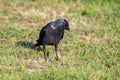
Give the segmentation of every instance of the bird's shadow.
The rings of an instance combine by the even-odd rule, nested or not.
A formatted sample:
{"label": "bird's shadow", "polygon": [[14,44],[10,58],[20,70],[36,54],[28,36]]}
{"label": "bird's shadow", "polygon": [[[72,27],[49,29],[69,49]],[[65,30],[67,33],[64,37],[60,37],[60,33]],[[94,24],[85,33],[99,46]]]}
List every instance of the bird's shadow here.
{"label": "bird's shadow", "polygon": [[41,51],[42,50],[41,47],[39,47],[33,46],[35,45],[31,42],[25,41],[18,41],[17,43],[16,41],[16,46],[23,46],[21,47],[32,49],[37,51]]}

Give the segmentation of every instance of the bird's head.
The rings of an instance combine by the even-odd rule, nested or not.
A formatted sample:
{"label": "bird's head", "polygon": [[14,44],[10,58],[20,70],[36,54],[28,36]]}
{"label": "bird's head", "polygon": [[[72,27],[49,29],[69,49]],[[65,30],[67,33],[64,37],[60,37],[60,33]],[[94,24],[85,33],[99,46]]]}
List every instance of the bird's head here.
{"label": "bird's head", "polygon": [[64,19],[56,19],[58,20],[54,21],[54,27],[55,25],[56,29],[64,31],[62,30],[70,30],[68,21]]}
{"label": "bird's head", "polygon": [[70,30],[68,21],[64,19],[63,25],[64,29],[69,31]]}

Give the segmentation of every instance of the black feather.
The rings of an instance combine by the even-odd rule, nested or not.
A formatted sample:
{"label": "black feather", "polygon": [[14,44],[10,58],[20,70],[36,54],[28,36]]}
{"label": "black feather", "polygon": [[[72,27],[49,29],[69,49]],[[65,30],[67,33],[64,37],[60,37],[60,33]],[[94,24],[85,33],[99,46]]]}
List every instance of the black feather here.
{"label": "black feather", "polygon": [[49,45],[54,45],[55,46],[59,44],[57,43],[59,43],[62,38],[63,40],[64,34],[64,30],[69,30],[69,22],[68,24],[67,20],[63,19],[57,19],[56,21],[50,22],[42,28],[39,35],[39,39],[37,40],[37,44],[35,44],[35,46],[44,45],[42,46]]}

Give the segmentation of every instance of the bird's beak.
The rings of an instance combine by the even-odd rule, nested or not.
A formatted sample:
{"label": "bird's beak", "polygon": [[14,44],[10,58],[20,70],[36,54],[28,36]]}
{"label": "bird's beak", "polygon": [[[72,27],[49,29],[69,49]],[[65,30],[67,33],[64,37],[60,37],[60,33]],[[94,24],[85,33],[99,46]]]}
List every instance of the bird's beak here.
{"label": "bird's beak", "polygon": [[66,30],[70,31],[69,25]]}

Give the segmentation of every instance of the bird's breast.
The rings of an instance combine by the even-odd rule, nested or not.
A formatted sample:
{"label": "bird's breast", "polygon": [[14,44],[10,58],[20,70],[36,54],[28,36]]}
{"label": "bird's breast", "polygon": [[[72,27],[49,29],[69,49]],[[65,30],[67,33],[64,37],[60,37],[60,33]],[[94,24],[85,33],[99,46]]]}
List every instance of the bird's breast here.
{"label": "bird's breast", "polygon": [[53,33],[55,34],[49,34],[45,36],[43,42],[49,45],[59,44],[58,43],[60,42],[61,38],[62,35],[58,33]]}

